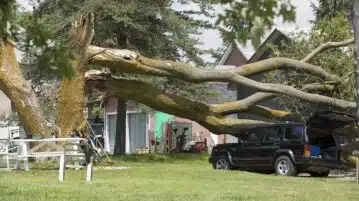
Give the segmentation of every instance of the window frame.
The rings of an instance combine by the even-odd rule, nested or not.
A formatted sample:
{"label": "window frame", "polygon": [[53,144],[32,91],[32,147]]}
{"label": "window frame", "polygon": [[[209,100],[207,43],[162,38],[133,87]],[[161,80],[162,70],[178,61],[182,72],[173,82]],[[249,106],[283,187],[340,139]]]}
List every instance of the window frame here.
{"label": "window frame", "polygon": [[[292,125],[294,126],[290,126],[284,127],[283,136],[283,141],[293,141],[306,140],[305,129],[306,129],[305,126],[299,125]],[[292,130],[294,127],[298,127],[298,126],[302,127],[302,133],[300,138],[294,139],[288,139],[286,138],[286,134],[285,130],[286,131],[285,129],[290,129],[292,132]]]}
{"label": "window frame", "polygon": [[276,140],[265,140],[268,132],[268,129],[276,129],[276,136],[278,140],[277,141],[281,141],[283,137],[283,134],[282,136],[284,129],[283,131],[283,127],[279,126],[275,126],[271,127],[267,127],[266,130],[265,134],[262,139],[262,143],[272,143],[276,142]]}

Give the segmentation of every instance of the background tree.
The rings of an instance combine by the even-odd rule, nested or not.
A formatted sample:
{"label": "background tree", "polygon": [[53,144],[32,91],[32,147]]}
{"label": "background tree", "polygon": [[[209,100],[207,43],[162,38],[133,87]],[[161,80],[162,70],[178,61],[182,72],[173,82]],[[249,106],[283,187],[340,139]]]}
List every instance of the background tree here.
{"label": "background tree", "polygon": [[[192,15],[196,15],[200,14],[209,15],[210,9],[209,4],[200,4],[201,11],[177,11],[172,9],[173,1],[150,1],[145,0],[133,1],[115,1],[93,0],[79,1],[75,0],[59,1],[50,1],[43,1],[35,7],[34,13],[38,20],[45,24],[51,24],[51,29],[55,30],[55,34],[66,40],[69,29],[69,25],[73,20],[77,18],[79,13],[87,13],[91,12],[95,13],[95,34],[93,39],[93,43],[104,47],[130,49],[135,50],[146,56],[181,61],[192,62],[197,65],[203,65],[204,63],[200,56],[205,52],[197,47],[200,43],[198,37],[204,28],[210,28],[210,24],[206,21],[193,19]],[[160,88],[169,93],[186,96],[194,99],[205,100],[215,94],[202,84],[191,84],[175,78],[153,79],[152,77],[151,81]],[[120,142],[125,143],[126,100],[122,99],[118,99],[117,106],[117,131],[115,147],[115,153],[124,153],[124,144],[120,145]],[[145,76],[132,76],[131,77],[137,79],[150,79]],[[78,90],[84,87],[80,84]],[[113,73],[119,73],[114,70]],[[68,119],[66,116],[62,119]]]}
{"label": "background tree", "polygon": [[333,17],[337,15],[337,13],[344,13],[349,18],[353,7],[353,0],[318,0],[318,5],[312,4],[313,10],[314,8],[315,18],[314,22],[317,22],[325,18],[329,18]]}
{"label": "background tree", "polygon": [[[291,58],[299,60],[306,57],[312,50],[329,41],[347,41],[347,46],[342,48],[332,49],[322,52],[316,57],[310,59],[310,63],[321,67],[326,71],[339,76],[344,81],[334,85],[329,82],[316,92],[320,94],[351,101],[355,101],[355,75],[353,67],[354,59],[354,50],[353,41],[352,26],[345,13],[337,13],[336,15],[317,21],[309,32],[298,30],[292,32],[287,35],[290,40],[290,43],[282,43],[281,47],[271,45],[272,57],[282,57]],[[300,88],[314,86],[312,83],[318,85],[324,81],[317,77],[309,75],[303,72],[274,71],[269,73],[268,72],[266,77],[269,82],[275,82],[280,78],[281,82]],[[277,98],[278,104],[285,106],[287,110],[300,113],[304,120],[318,110],[331,109],[330,105],[323,105],[313,104],[303,101],[286,97]]]}

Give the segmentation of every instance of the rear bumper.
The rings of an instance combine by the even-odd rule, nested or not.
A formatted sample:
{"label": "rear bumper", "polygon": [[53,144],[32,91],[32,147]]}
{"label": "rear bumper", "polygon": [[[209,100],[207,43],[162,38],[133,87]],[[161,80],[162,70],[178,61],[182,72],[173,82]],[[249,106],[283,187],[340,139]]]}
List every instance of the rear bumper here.
{"label": "rear bumper", "polygon": [[333,169],[346,169],[344,168],[348,167],[339,160],[328,160],[317,158],[312,158],[303,157],[299,158],[296,158],[296,165],[300,167],[303,170],[321,171]]}

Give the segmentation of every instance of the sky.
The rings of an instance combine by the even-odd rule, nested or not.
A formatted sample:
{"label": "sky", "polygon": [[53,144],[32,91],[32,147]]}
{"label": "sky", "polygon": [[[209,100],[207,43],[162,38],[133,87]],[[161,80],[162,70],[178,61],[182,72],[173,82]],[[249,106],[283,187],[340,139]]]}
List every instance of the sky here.
{"label": "sky", "polygon": [[[275,26],[276,28],[287,29],[293,29],[297,28],[302,29],[310,29],[311,27],[310,20],[314,20],[314,15],[313,11],[311,7],[311,3],[317,4],[317,0],[291,0],[292,4],[296,7],[296,19],[295,23],[282,23],[281,19],[277,19]],[[206,49],[213,48],[215,49],[222,46],[222,40],[218,31],[214,30],[205,30],[199,40],[204,44],[200,46]],[[253,48],[250,44],[245,46],[241,45],[239,48],[248,59],[254,52]],[[27,9],[31,9],[31,6],[29,6],[29,0],[16,0],[20,3]],[[186,9],[186,6],[181,5],[177,3],[173,5],[173,8],[179,10]],[[222,8],[221,6],[216,7],[216,11],[221,12]],[[210,60],[210,57],[206,56],[203,58],[206,60]],[[211,19],[212,23],[216,19]],[[17,54],[19,58],[19,53],[17,53]]]}

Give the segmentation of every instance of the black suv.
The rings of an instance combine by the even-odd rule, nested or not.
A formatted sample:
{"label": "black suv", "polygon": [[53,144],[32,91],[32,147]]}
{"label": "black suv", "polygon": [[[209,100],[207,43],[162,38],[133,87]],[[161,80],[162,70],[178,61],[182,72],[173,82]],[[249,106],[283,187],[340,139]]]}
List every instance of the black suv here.
{"label": "black suv", "polygon": [[312,116],[305,124],[301,123],[289,123],[265,125],[241,131],[238,135],[238,143],[222,144],[215,146],[212,151],[209,161],[215,169],[243,169],[252,171],[269,172],[274,172],[279,175],[294,176],[300,173],[308,173],[316,177],[324,177],[328,176],[331,169],[341,169],[347,167],[340,161],[340,153],[341,147],[338,138],[343,130],[344,126],[355,123],[356,119],[355,116],[343,113],[330,111],[319,112]]}

